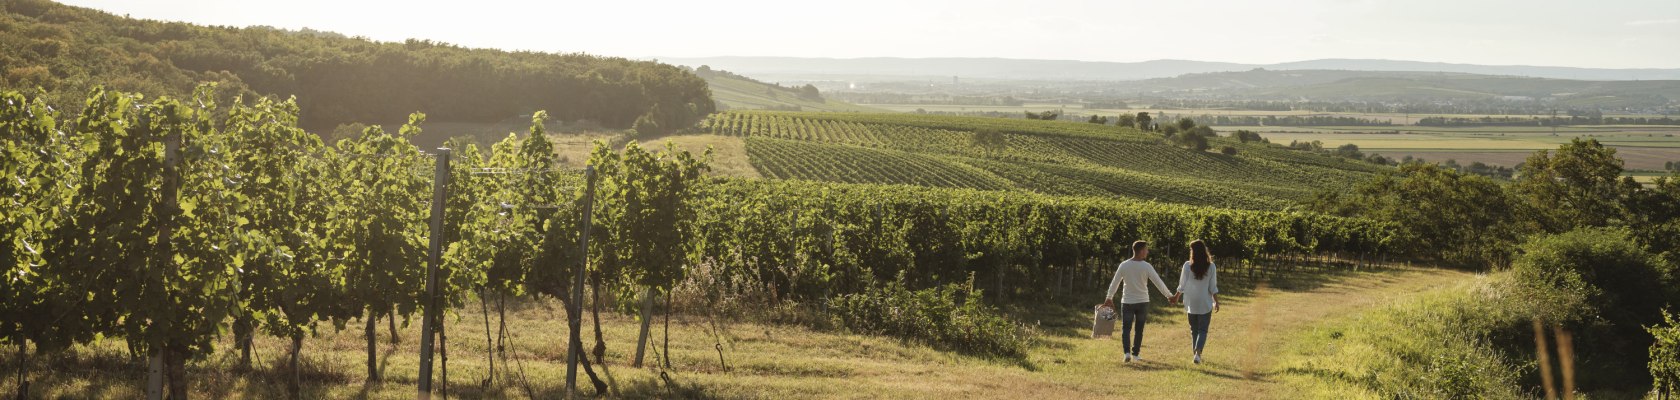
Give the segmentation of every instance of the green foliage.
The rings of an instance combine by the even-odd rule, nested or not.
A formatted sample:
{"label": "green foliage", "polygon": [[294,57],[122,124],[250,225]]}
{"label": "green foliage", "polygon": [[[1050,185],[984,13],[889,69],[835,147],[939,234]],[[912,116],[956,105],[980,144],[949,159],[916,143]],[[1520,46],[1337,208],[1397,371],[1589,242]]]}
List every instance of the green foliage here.
{"label": "green foliage", "polygon": [[1653,389],[1660,396],[1680,396],[1680,320],[1665,310],[1663,314],[1664,325],[1655,325],[1645,328],[1653,336],[1654,340],[1649,350],[1649,370],[1653,380]]}
{"label": "green foliage", "polygon": [[1622,222],[1627,213],[1624,204],[1632,193],[1641,186],[1630,177],[1622,177],[1623,162],[1615,156],[1617,150],[1602,145],[1595,139],[1576,139],[1552,152],[1538,151],[1521,164],[1512,190],[1516,197],[1537,212],[1533,216],[1550,232],[1562,232],[1581,227],[1604,226]]}
{"label": "green foliage", "polygon": [[977,146],[992,151],[999,151],[1004,150],[1007,146],[1007,140],[1005,136],[1002,132],[995,129],[983,129],[973,132],[972,143]]}
{"label": "green foliage", "polygon": [[1542,289],[1548,288],[1582,299],[1578,304],[1591,312],[1569,315],[1553,316],[1555,321],[1575,321],[1600,317],[1615,325],[1638,327],[1659,322],[1661,309],[1669,300],[1670,290],[1666,284],[1674,279],[1672,268],[1637,243],[1626,229],[1608,228],[1585,228],[1565,233],[1536,237],[1522,247],[1524,253],[1513,262],[1513,273],[1521,281]]}
{"label": "green foliage", "polygon": [[1136,116],[1129,114],[1120,114],[1115,118],[1116,126],[1120,127],[1135,128],[1137,119],[1136,120]]}
{"label": "green foliage", "polygon": [[1028,111],[1024,112],[1024,115],[1027,120],[1058,120],[1062,114],[1058,111],[1054,110],[1049,110],[1036,113]]}
{"label": "green foliage", "polygon": [[807,84],[799,87],[799,97],[806,100],[817,101],[822,101],[823,98],[818,88],[811,84]]}
{"label": "green foliage", "polygon": [[1018,357],[1024,355],[1032,337],[1025,327],[1010,320],[982,300],[982,291],[974,288],[972,277],[964,284],[953,283],[920,290],[911,290],[906,287],[905,277],[902,271],[896,279],[878,283],[861,293],[838,296],[830,302],[829,309],[838,324],[854,332],[884,335],[925,342],[937,347],[972,354]]}
{"label": "green foliage", "polygon": [[1359,216],[1393,223],[1400,228],[1394,249],[1416,256],[1434,258],[1456,265],[1486,268],[1503,265],[1524,233],[1531,231],[1512,214],[1520,208],[1499,184],[1487,178],[1466,175],[1431,164],[1411,163],[1400,166],[1399,172],[1382,174],[1345,192],[1325,192],[1314,204],[1318,210],[1344,216]]}
{"label": "green foliage", "polygon": [[1209,135],[1192,130],[1176,131],[1172,125],[1163,130],[1168,134],[1167,138],[1169,142],[1187,149],[1200,152],[1206,150],[1211,147],[1208,141]]}
{"label": "green foliage", "polygon": [[701,189],[702,175],[708,168],[710,152],[698,157],[676,148],[674,143],[667,142],[665,151],[656,153],[645,150],[633,140],[619,154],[603,143],[597,143],[589,161],[600,178],[595,205],[599,237],[600,248],[593,263],[602,275],[617,280],[626,287],[631,285],[650,286],[668,290],[683,278],[693,256],[696,213],[695,198]]}
{"label": "green foliage", "polygon": [[[1673,268],[1640,246],[1624,228],[1585,228],[1560,234],[1536,237],[1522,247],[1524,253],[1514,262],[1512,272],[1524,302],[1518,306],[1535,309],[1530,313],[1552,323],[1563,323],[1579,337],[1594,339],[1575,341],[1576,353],[1589,368],[1610,371],[1640,371],[1646,363],[1644,350],[1653,344],[1643,328],[1663,322],[1662,310],[1670,303],[1674,281]],[[1583,384],[1618,387],[1643,383],[1637,375],[1598,372]]]}
{"label": "green foliage", "polygon": [[346,123],[398,121],[414,110],[429,110],[434,120],[491,122],[545,108],[561,120],[592,120],[612,128],[629,128],[644,114],[666,130],[688,126],[714,111],[715,104],[705,81],[681,68],[658,63],[580,54],[555,54],[475,49],[422,40],[387,43],[310,30],[294,31],[263,27],[237,28],[127,18],[95,10],[36,0],[8,1],[0,13],[0,81],[10,88],[41,87],[47,91],[48,103],[69,106],[95,85],[153,96],[189,96],[199,82],[219,82],[217,98],[229,98],[238,93],[301,98],[299,123],[310,130],[327,131]]}
{"label": "green foliage", "polygon": [[1266,140],[1259,133],[1246,130],[1238,130],[1233,132],[1231,136],[1237,139],[1242,143],[1257,142],[1265,142]]}
{"label": "green foliage", "polygon": [[263,98],[250,107],[235,103],[228,113],[224,129],[239,139],[229,143],[232,156],[229,163],[244,182],[235,191],[243,201],[235,218],[249,222],[246,226],[258,240],[244,250],[245,264],[240,269],[240,298],[245,302],[241,319],[258,322],[271,334],[289,338],[311,332],[318,321],[341,320],[359,314],[358,309],[347,303],[339,284],[344,278],[343,264],[334,259],[328,220],[335,206],[318,200],[330,197],[329,164],[319,156],[328,150],[318,137],[296,127],[297,106],[294,101],[278,102]]}
{"label": "green foliage", "polygon": [[1338,147],[1334,152],[1338,156],[1356,159],[1361,159],[1364,155],[1356,144],[1350,143]]}
{"label": "green foliage", "polygon": [[64,281],[63,276],[77,271],[48,263],[48,243],[66,217],[58,214],[77,187],[72,179],[84,153],[70,150],[81,142],[63,131],[55,113],[41,97],[7,91],[0,94],[0,262],[0,325],[0,341],[15,342],[29,340],[46,349],[61,348],[78,340],[86,340],[107,322],[78,318],[66,322],[54,321],[77,310],[68,306],[87,294],[80,282]]}
{"label": "green foliage", "polygon": [[1016,192],[935,189],[907,186],[855,185],[800,181],[724,180],[710,186],[701,197],[700,260],[711,269],[697,276],[701,283],[731,293],[770,293],[773,299],[817,301],[835,294],[860,292],[905,270],[909,285],[931,285],[958,282],[973,273],[986,284],[1003,288],[997,295],[1044,293],[1057,287],[1052,271],[1092,260],[1117,261],[1130,253],[1124,244],[1142,237],[1162,248],[1186,245],[1191,239],[1206,239],[1215,254],[1238,261],[1262,254],[1327,251],[1374,252],[1383,250],[1393,232],[1388,224],[1294,212],[1241,211],[1092,198],[1047,196]]}
{"label": "green foliage", "polygon": [[1680,266],[1680,174],[1673,174],[1669,176],[1659,177],[1649,185],[1633,193],[1626,205],[1629,212],[1625,218],[1628,226],[1639,240],[1654,252],[1663,255],[1669,264]]}
{"label": "green foliage", "polygon": [[328,180],[337,184],[332,198],[339,203],[329,215],[327,222],[331,228],[332,251],[345,270],[344,284],[350,301],[374,315],[394,314],[409,315],[418,309],[424,285],[426,252],[424,237],[428,210],[420,200],[428,198],[431,187],[420,174],[431,165],[408,140],[418,134],[425,115],[415,113],[396,134],[387,133],[380,126],[369,127],[360,137],[338,141]]}

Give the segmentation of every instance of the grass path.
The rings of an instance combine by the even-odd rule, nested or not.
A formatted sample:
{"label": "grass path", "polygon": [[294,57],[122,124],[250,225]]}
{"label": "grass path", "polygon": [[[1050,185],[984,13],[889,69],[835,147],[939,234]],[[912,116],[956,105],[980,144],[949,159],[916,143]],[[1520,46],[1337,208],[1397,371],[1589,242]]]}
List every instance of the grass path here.
{"label": "grass path", "polygon": [[[1142,352],[1146,362],[1122,363],[1119,340],[1089,340],[1087,330],[1072,335],[1051,335],[1050,344],[1034,352],[1028,361],[1042,369],[1038,372],[998,371],[993,383],[1021,395],[1031,395],[1033,391],[1017,391],[1022,388],[1053,387],[1075,394],[1139,398],[1287,398],[1292,396],[1274,377],[1274,368],[1285,345],[1298,332],[1311,329],[1319,321],[1353,313],[1466,278],[1468,273],[1427,269],[1395,269],[1378,272],[1339,274],[1333,277],[1321,276],[1305,281],[1271,280],[1243,290],[1228,290],[1220,312],[1213,316],[1204,365],[1191,364],[1187,324],[1180,308],[1173,307],[1169,314],[1161,312],[1165,306],[1158,306],[1146,331]],[[990,393],[982,391],[963,394],[1014,397],[1007,392]],[[926,394],[943,395],[937,386]],[[1081,315],[1080,323],[1087,324],[1089,316]]]}
{"label": "grass path", "polygon": [[[809,330],[798,326],[748,323],[715,324],[702,316],[682,316],[671,321],[672,364],[668,384],[654,368],[631,368],[637,322],[626,316],[604,316],[607,369],[614,392],[623,397],[810,398],[1188,398],[1282,398],[1291,396],[1274,375],[1277,360],[1289,339],[1326,319],[1353,313],[1469,277],[1462,272],[1399,268],[1376,271],[1295,274],[1306,279],[1272,279],[1246,287],[1227,284],[1222,311],[1214,316],[1204,365],[1191,365],[1183,309],[1159,304],[1152,311],[1143,350],[1146,363],[1121,363],[1119,340],[1090,340],[1088,307],[1050,306],[1037,311],[1011,310],[1019,315],[1033,315],[1044,342],[1022,359],[986,359],[938,351],[894,339]],[[510,303],[508,325],[513,334],[506,366],[498,360],[495,384],[480,387],[489,372],[483,315],[475,302],[449,319],[449,382],[452,398],[557,398],[564,384],[566,331],[561,308],[554,302]],[[320,337],[308,339],[302,356],[305,398],[413,398],[418,362],[415,326],[400,327],[401,344],[390,345],[384,321],[379,324],[381,383],[366,383],[365,348],[359,323],[352,322],[341,331],[327,326]],[[131,398],[141,396],[144,368],[129,358],[121,342],[113,340],[38,359],[32,370],[33,394],[49,398]],[[219,352],[189,367],[194,395],[200,398],[270,398],[282,396],[286,376],[281,367],[289,341],[259,336],[255,372],[233,372],[234,355],[225,338]],[[653,345],[660,343],[660,320],[655,320]],[[719,344],[729,371],[719,365]],[[9,350],[0,365],[13,366]],[[660,348],[650,345],[650,365]]]}

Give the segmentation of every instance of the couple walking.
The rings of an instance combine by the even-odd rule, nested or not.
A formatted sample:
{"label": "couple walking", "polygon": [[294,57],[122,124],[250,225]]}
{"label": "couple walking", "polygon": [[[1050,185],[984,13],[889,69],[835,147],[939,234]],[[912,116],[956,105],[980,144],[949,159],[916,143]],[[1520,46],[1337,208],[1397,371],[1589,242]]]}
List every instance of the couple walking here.
{"label": "couple walking", "polygon": [[1126,362],[1143,361],[1139,355],[1150,297],[1146,281],[1152,281],[1163,294],[1174,293],[1168,297],[1170,302],[1183,302],[1188,316],[1194,357],[1193,362],[1200,364],[1212,313],[1218,311],[1216,266],[1212,262],[1206,244],[1199,239],[1190,243],[1190,259],[1183,264],[1176,292],[1168,289],[1152,265],[1145,261],[1149,252],[1148,242],[1139,240],[1132,244],[1133,256],[1119,265],[1108,288],[1105,306],[1114,309],[1114,297],[1117,290],[1123,287],[1120,307],[1122,344]]}

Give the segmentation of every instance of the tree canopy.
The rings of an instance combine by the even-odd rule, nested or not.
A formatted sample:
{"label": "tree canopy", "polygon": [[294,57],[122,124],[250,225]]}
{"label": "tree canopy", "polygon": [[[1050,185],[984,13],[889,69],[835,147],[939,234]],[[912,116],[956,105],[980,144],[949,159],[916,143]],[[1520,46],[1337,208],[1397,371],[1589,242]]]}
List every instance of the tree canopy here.
{"label": "tree canopy", "polygon": [[38,87],[46,91],[49,104],[76,111],[83,96],[95,86],[150,96],[187,97],[200,82],[219,82],[217,99],[240,93],[298,99],[300,127],[319,133],[341,124],[359,122],[400,124],[410,112],[423,111],[435,120],[493,122],[546,109],[556,120],[593,120],[612,128],[629,128],[641,118],[670,131],[689,125],[715,110],[709,88],[703,80],[679,66],[581,54],[557,54],[476,49],[423,40],[380,42],[311,30],[292,31],[267,27],[234,28],[126,18],[95,10],[36,0],[0,2],[0,85],[13,88]]}

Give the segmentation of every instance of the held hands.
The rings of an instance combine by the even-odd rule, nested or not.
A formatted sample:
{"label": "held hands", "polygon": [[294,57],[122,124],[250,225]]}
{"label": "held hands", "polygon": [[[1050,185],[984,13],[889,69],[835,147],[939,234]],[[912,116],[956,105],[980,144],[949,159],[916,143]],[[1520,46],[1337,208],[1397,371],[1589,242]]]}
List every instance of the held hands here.
{"label": "held hands", "polygon": [[1182,300],[1183,292],[1178,292],[1168,298],[1170,304],[1176,304]]}

